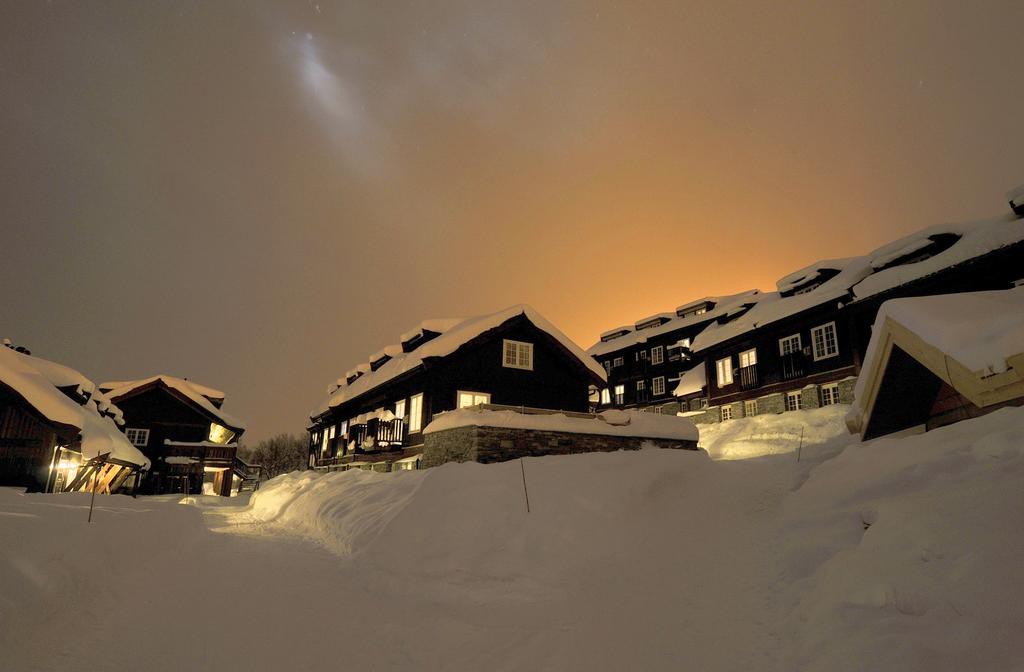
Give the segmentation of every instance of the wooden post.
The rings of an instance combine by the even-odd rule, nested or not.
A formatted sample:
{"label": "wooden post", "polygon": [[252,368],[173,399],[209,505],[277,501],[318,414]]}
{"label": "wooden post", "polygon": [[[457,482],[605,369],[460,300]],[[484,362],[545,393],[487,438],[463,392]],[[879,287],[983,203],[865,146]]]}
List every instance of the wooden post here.
{"label": "wooden post", "polygon": [[92,495],[91,497],[89,513],[87,522],[91,523],[94,506],[95,497],[99,479],[104,464],[109,456],[109,453],[97,456],[98,463],[98,467],[94,469]]}

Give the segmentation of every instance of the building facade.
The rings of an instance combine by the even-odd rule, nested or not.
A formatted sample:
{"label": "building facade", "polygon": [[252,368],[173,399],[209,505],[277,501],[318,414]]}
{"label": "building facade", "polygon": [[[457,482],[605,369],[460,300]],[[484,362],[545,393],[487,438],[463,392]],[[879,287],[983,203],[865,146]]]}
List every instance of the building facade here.
{"label": "building facade", "polygon": [[497,313],[461,320],[429,320],[402,336],[398,345],[386,347],[329,387],[327,400],[310,415],[310,466],[326,468],[377,464],[386,469],[415,467],[423,448],[423,431],[438,413],[485,404],[582,412],[588,411],[590,387],[605,386],[604,371],[570,340],[529,306],[515,306]]}
{"label": "building facade", "polygon": [[238,442],[244,432],[244,423],[223,411],[224,393],[182,378],[159,375],[139,380],[102,383],[100,387],[123,411],[127,438],[152,461],[152,467],[140,486],[140,494],[180,493],[228,495],[242,487],[255,487],[259,479],[259,468],[246,463],[237,456]]}

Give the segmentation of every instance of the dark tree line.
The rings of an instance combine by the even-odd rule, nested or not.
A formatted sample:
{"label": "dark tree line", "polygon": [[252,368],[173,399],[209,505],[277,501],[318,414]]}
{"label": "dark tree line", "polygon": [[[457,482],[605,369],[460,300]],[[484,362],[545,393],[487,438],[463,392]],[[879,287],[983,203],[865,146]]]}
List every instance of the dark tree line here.
{"label": "dark tree line", "polygon": [[306,435],[296,435],[284,433],[262,440],[253,447],[244,445],[240,447],[240,455],[247,463],[263,466],[263,478],[268,479],[287,472],[306,469],[308,464],[308,444]]}

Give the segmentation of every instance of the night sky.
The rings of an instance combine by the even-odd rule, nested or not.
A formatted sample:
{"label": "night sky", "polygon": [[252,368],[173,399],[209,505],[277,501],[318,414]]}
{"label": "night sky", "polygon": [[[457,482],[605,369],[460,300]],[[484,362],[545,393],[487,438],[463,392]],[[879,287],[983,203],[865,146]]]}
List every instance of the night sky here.
{"label": "night sky", "polygon": [[927,225],[1006,213],[1004,191],[1024,181],[1024,2],[781,3],[581,2],[118,2],[15,0],[0,7],[0,334],[100,381],[170,373],[225,390],[227,410],[248,420],[250,442],[280,431],[300,431],[330,382],[425,318],[471,315],[529,302],[586,348],[604,330],[706,295],[773,287],[776,278],[820,258],[851,256]]}

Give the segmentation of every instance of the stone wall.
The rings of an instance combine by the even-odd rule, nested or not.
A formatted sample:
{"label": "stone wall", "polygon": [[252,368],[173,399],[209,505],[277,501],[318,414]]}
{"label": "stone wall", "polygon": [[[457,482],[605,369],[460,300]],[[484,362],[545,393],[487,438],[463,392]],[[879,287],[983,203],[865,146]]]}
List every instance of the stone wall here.
{"label": "stone wall", "polygon": [[561,455],[594,452],[608,452],[620,450],[637,450],[646,445],[652,445],[660,448],[696,450],[696,442],[676,440],[558,432],[516,428],[474,427],[455,428],[425,435],[422,467],[437,466],[446,462],[476,461],[482,463],[493,463],[530,456]]}
{"label": "stone wall", "polygon": [[[785,413],[785,393],[774,393],[757,398],[757,415]],[[809,410],[819,408],[821,404],[820,384],[812,384],[795,391],[801,394],[802,410]],[[839,404],[852,404],[854,399],[853,391],[856,385],[856,377],[850,377],[837,381],[839,393]],[[721,422],[721,406],[714,406],[708,408],[706,413],[702,416],[693,416],[689,418],[696,423],[714,423]],[[742,401],[727,405],[732,408],[732,418],[736,419],[744,416],[744,409]]]}

